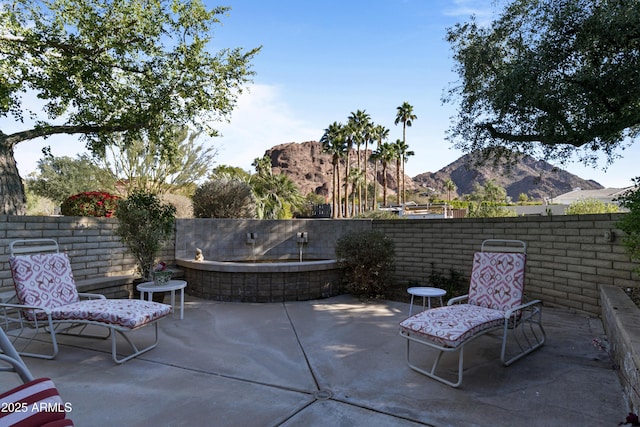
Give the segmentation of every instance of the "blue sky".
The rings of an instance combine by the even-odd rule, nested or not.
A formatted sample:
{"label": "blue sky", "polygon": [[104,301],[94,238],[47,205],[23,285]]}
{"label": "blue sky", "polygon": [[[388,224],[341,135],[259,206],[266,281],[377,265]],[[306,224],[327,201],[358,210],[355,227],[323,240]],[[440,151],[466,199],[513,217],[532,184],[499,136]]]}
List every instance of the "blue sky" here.
{"label": "blue sky", "polygon": [[[321,1],[289,0],[231,0],[216,2],[206,1],[211,5],[228,5],[233,8],[215,31],[213,50],[229,47],[263,48],[252,63],[256,75],[248,91],[241,96],[230,122],[218,125],[223,137],[199,140],[218,149],[217,164],[228,164],[250,170],[252,161],[274,145],[320,139],[325,128],[334,121],[345,121],[351,112],[361,109],[370,114],[372,121],[390,128],[390,141],[403,137],[401,126],[394,125],[396,107],[406,101],[413,105],[417,119],[407,131],[407,143],[415,154],[406,164],[407,175],[413,176],[425,172],[435,172],[463,155],[444,139],[452,116],[456,114],[455,105],[441,104],[442,95],[456,79],[449,46],[445,40],[446,29],[474,14],[485,22],[495,14],[494,0],[328,0]],[[593,179],[605,186],[624,187],[631,184],[631,178],[640,172],[631,162],[640,157],[640,145],[636,144],[623,153],[624,157],[604,171],[574,163],[564,168],[586,179]],[[43,145],[50,145],[55,156],[74,155],[83,150],[82,143],[58,143],[54,137],[46,141],[25,142],[17,146],[15,154],[22,177],[34,170]]]}

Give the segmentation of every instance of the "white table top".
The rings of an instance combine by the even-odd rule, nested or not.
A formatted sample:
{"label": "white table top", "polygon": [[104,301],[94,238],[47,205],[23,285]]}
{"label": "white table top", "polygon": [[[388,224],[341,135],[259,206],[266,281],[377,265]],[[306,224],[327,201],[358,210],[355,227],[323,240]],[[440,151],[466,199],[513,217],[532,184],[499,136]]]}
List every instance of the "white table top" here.
{"label": "white table top", "polygon": [[140,283],[136,287],[137,291],[150,292],[159,292],[177,290],[185,288],[187,286],[187,282],[183,280],[170,280],[167,284],[158,286],[152,281]]}
{"label": "white table top", "polygon": [[443,289],[432,287],[412,287],[407,289],[407,292],[412,295],[427,297],[437,297],[444,296],[447,292]]}

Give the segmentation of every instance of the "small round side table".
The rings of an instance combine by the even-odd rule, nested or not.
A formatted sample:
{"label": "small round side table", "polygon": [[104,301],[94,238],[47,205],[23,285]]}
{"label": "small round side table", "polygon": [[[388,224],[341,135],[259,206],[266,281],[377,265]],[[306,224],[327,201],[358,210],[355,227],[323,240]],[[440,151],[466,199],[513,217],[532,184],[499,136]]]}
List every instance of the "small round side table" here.
{"label": "small round side table", "polygon": [[433,287],[412,287],[407,289],[407,291],[411,296],[411,300],[409,316],[413,315],[412,314],[412,310],[415,296],[421,296],[423,299],[423,311],[426,307],[425,300],[428,299],[428,309],[431,309],[431,298],[439,298],[441,307],[443,305],[443,301],[442,297],[446,294],[446,291],[442,289]]}
{"label": "small round side table", "polygon": [[154,292],[164,292],[171,291],[171,306],[175,307],[175,294],[176,290],[180,290],[181,293],[180,298],[180,319],[183,320],[184,310],[184,290],[187,286],[187,282],[183,280],[171,280],[164,285],[157,285],[153,282],[146,282],[138,284],[136,288],[140,293],[140,299],[144,300],[144,293],[148,293],[148,301],[152,301],[152,296]]}

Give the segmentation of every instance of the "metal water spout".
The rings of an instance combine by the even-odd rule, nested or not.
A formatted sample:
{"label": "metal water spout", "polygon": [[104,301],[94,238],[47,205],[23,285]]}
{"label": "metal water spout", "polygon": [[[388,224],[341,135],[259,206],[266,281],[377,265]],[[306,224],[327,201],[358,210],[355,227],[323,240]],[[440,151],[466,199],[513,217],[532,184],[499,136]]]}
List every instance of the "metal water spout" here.
{"label": "metal water spout", "polygon": [[298,232],[297,235],[297,242],[299,250],[299,261],[302,262],[303,260],[303,248],[305,243],[308,243],[308,236],[307,232]]}
{"label": "metal water spout", "polygon": [[247,233],[246,234],[246,243],[250,245],[251,245],[251,250],[250,259],[254,262],[256,254],[255,251],[255,247],[258,234],[254,232],[249,232]]}

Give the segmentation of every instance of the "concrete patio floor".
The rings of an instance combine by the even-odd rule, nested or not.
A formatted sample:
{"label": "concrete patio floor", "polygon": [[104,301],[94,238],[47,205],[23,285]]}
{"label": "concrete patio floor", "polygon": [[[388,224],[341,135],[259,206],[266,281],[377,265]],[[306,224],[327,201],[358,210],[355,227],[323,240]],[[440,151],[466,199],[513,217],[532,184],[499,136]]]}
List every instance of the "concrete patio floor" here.
{"label": "concrete patio floor", "polygon": [[[323,300],[265,304],[225,303],[187,298],[184,321],[176,315],[161,322],[159,347],[122,365],[115,365],[110,356],[110,342],[60,336],[61,348],[56,360],[23,359],[36,377],[47,376],[55,381],[64,400],[72,405],[71,418],[77,426],[436,426],[615,426],[626,417],[628,411],[616,373],[606,351],[594,346],[593,339],[605,340],[601,321],[563,309],[545,307],[542,315],[548,339],[544,347],[507,368],[499,364],[499,336],[490,334],[477,340],[465,350],[465,377],[461,389],[450,388],[408,369],[405,360],[405,340],[398,335],[398,324],[408,314],[409,304],[390,301],[361,302],[347,295]],[[0,374],[0,391],[19,384],[16,374]],[[152,330],[138,331],[141,339],[152,338]]]}

